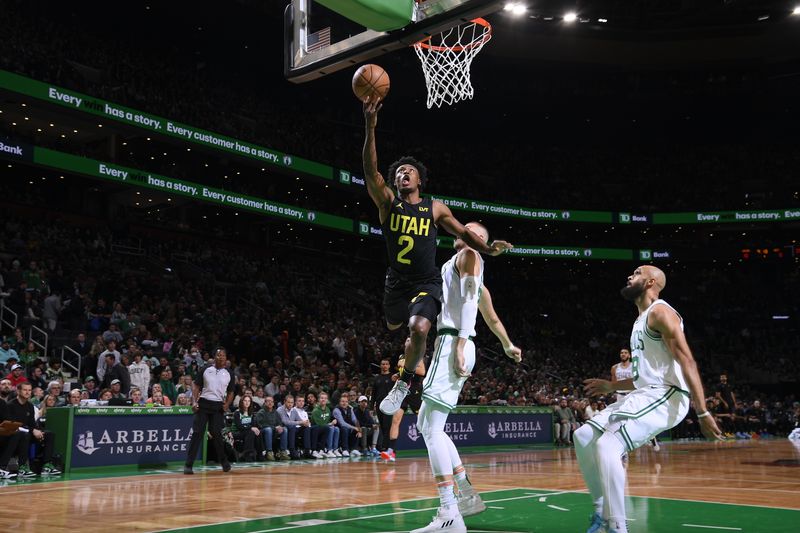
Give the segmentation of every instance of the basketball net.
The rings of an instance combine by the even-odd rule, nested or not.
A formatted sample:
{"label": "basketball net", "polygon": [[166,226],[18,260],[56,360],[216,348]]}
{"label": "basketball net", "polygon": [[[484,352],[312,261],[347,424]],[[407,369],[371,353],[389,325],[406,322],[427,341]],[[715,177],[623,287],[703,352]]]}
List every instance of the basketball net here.
{"label": "basketball net", "polygon": [[443,103],[450,105],[464,99],[472,99],[474,92],[470,78],[470,69],[472,61],[482,48],[491,38],[492,29],[488,21],[478,18],[422,40],[412,45],[422,64],[428,92],[427,105],[429,109],[435,105],[440,108]]}

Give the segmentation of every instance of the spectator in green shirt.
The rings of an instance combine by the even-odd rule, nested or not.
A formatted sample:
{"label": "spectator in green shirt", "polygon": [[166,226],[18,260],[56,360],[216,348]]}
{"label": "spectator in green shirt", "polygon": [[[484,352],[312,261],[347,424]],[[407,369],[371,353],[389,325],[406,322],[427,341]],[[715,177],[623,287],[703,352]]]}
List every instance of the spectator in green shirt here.
{"label": "spectator in green shirt", "polygon": [[168,366],[164,366],[159,381],[164,396],[168,397],[173,404],[175,404],[177,400],[178,391],[172,380],[172,369]]}
{"label": "spectator in green shirt", "polygon": [[324,456],[330,458],[343,456],[339,450],[338,451],[340,431],[328,405],[328,394],[320,391],[318,401],[311,414],[312,430],[312,441],[315,443],[325,438],[325,447],[322,452]]}

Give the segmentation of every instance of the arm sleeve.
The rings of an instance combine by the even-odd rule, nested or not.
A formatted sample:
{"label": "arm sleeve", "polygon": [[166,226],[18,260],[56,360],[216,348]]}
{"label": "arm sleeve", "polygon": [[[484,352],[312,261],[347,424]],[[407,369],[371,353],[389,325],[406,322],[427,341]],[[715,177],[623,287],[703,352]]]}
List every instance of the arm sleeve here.
{"label": "arm sleeve", "polygon": [[474,276],[466,276],[461,278],[461,291],[462,299],[460,327],[458,337],[467,339],[474,330],[477,318],[478,306],[478,295],[480,284],[478,278]]}

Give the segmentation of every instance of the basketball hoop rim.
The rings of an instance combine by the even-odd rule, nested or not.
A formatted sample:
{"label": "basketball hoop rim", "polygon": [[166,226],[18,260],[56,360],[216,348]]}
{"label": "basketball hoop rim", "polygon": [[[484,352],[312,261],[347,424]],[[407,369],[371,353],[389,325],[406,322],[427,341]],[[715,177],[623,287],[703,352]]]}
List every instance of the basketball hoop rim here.
{"label": "basketball hoop rim", "polygon": [[413,46],[422,48],[436,52],[459,52],[480,46],[486,43],[491,38],[492,30],[491,24],[483,18],[471,19],[471,22],[484,27],[484,32],[480,39],[477,39],[465,45],[449,46],[441,46],[433,45],[429,43],[431,36],[429,36],[413,44]]}

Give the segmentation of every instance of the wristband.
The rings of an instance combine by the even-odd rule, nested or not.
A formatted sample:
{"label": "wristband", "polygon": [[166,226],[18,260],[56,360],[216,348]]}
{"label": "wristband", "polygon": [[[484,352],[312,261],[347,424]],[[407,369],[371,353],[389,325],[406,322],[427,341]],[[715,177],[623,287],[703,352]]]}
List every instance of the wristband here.
{"label": "wristband", "polygon": [[700,413],[697,415],[698,419],[707,417],[711,416],[711,414],[708,410],[701,413]]}

